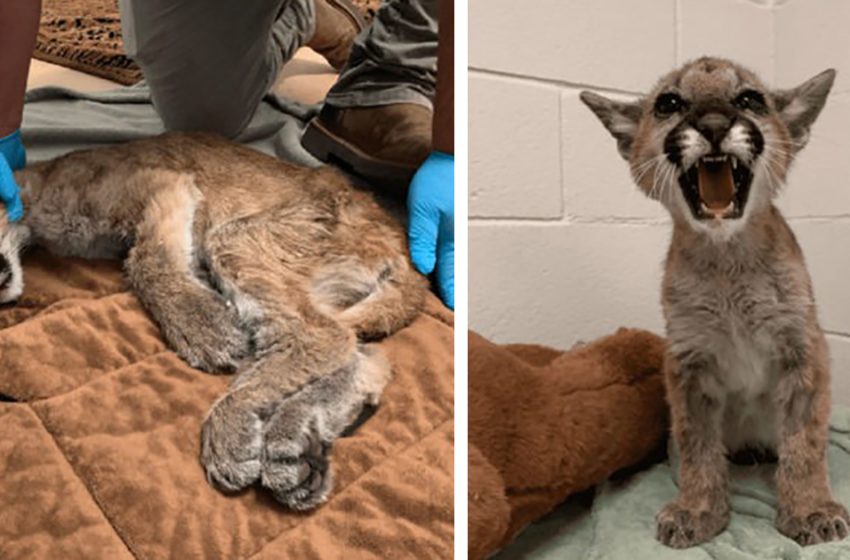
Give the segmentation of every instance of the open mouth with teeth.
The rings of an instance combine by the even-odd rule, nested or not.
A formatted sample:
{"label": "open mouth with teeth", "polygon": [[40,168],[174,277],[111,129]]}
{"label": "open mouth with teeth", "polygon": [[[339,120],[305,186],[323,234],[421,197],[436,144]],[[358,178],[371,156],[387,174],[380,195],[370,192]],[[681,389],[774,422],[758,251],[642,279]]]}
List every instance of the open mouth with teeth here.
{"label": "open mouth with teeth", "polygon": [[743,214],[750,188],[752,173],[748,167],[734,156],[729,154],[710,154],[702,157],[679,177],[680,186],[694,217],[699,220],[739,219]]}

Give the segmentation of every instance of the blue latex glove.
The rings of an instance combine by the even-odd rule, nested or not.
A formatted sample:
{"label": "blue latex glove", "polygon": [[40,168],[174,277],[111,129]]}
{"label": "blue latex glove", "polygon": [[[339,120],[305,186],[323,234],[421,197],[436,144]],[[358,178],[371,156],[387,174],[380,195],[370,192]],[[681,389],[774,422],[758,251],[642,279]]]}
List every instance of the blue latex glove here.
{"label": "blue latex glove", "polygon": [[415,267],[423,274],[430,274],[436,268],[436,277],[439,296],[449,308],[454,309],[454,156],[441,152],[432,152],[415,174],[410,186],[407,200],[409,215],[408,235],[412,261]]}
{"label": "blue latex glove", "polygon": [[19,221],[23,215],[23,207],[18,188],[13,175],[13,170],[23,169],[26,163],[25,151],[20,138],[20,130],[0,139],[0,176],[0,200],[5,204],[9,221]]}

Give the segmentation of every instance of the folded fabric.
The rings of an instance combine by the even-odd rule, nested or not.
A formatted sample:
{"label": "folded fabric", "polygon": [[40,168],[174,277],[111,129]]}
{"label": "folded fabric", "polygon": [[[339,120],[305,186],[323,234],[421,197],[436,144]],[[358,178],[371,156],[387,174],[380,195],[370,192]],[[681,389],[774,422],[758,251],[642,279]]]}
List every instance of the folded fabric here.
{"label": "folded fabric", "polygon": [[[27,91],[22,128],[22,134],[30,161],[34,162],[55,157],[72,150],[148,137],[163,133],[165,129],[152,104],[149,89],[143,84],[102,92],[81,92],[65,88],[49,86]],[[316,166],[320,163],[300,145],[300,138],[307,121],[318,113],[319,106],[307,105],[269,93],[265,96],[247,127],[237,140],[265,153],[302,165]]]}

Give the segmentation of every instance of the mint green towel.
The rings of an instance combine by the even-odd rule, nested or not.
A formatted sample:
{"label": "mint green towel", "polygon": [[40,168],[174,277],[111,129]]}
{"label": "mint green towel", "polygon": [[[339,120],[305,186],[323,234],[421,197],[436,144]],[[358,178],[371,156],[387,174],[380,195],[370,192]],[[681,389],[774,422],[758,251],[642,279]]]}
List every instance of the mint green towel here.
{"label": "mint green towel", "polygon": [[[655,513],[676,494],[675,469],[663,462],[619,482],[608,481],[599,486],[591,502],[582,504],[580,499],[569,502],[551,515],[526,529],[515,542],[496,556],[498,560],[520,559],[547,560],[731,560],[777,559],[788,560],[850,560],[850,537],[844,541],[804,547],[781,535],[774,526],[776,499],[773,478],[774,467],[770,465],[748,466],[731,465],[730,480],[732,513],[729,525],[725,531],[706,544],[686,550],[672,550],[655,541]],[[838,501],[850,507],[850,409],[836,406],[831,419],[828,455],[832,486]]]}

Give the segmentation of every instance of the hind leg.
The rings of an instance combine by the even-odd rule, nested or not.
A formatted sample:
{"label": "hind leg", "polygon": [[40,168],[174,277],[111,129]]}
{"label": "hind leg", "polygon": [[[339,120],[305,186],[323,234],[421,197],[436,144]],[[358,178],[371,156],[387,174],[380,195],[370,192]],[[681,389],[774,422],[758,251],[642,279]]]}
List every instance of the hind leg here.
{"label": "hind leg", "polygon": [[203,425],[201,459],[211,483],[227,491],[239,490],[259,480],[281,502],[294,509],[303,510],[312,508],[325,501],[332,487],[328,456],[332,443],[355,420],[366,405],[375,405],[390,376],[389,366],[377,349],[364,347],[344,366],[316,380],[288,396],[280,392],[276,377],[284,366],[277,356],[270,356],[246,372],[249,380],[240,385],[238,381],[231,390],[213,406]]}
{"label": "hind leg", "polygon": [[353,363],[309,385],[276,408],[266,425],[261,479],[262,485],[270,490],[278,501],[298,510],[311,509],[326,500],[332,487],[332,479],[329,467],[328,453],[333,442],[349,426],[353,423],[366,405],[375,405],[390,376],[390,366],[378,355],[359,354]]}
{"label": "hind leg", "polygon": [[[325,450],[336,435],[336,414],[345,415],[348,405],[315,388],[334,384],[331,380],[353,375],[361,361],[371,363],[358,353],[354,332],[312,307],[304,288],[302,279],[289,268],[251,251],[251,246],[247,243],[238,251],[211,251],[211,271],[222,290],[233,302],[240,315],[240,321],[251,331],[256,361],[240,372],[226,396],[214,405],[204,423],[201,460],[212,483],[232,491],[244,487],[260,478],[266,466],[265,455],[305,457],[298,468],[311,463],[317,471],[325,472]],[[268,485],[276,489],[290,488],[285,482],[270,478]],[[296,507],[300,500],[294,499],[287,502]],[[287,449],[276,449],[275,441]],[[328,487],[326,482],[314,491]]]}
{"label": "hind leg", "polygon": [[189,176],[181,175],[176,178],[177,184],[155,194],[149,202],[136,232],[134,245],[125,264],[127,276],[136,294],[159,325],[167,342],[179,355],[191,365],[207,371],[232,371],[248,348],[248,341],[235,313],[222,296],[198,279],[193,255],[195,251],[194,231],[195,215],[199,196]]}

